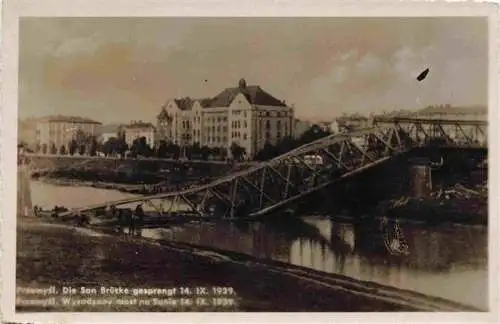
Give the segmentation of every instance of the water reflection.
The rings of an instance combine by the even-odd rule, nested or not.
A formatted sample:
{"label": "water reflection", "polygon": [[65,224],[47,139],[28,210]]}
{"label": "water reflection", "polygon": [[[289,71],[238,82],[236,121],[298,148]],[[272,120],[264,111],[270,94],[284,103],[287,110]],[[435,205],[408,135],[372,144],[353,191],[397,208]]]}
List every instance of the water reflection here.
{"label": "water reflection", "polygon": [[182,242],[245,253],[256,257],[276,260],[325,272],[339,274],[364,280],[416,291],[465,303],[486,309],[487,299],[487,253],[486,228],[477,227],[455,226],[427,228],[423,225],[404,223],[399,224],[408,245],[409,255],[393,255],[385,248],[383,236],[375,222],[365,222],[339,221],[315,217],[306,217],[302,219],[288,219],[287,221],[244,224],[234,224],[227,222],[188,224],[182,227],[174,227],[166,229],[142,229],[143,236]]}

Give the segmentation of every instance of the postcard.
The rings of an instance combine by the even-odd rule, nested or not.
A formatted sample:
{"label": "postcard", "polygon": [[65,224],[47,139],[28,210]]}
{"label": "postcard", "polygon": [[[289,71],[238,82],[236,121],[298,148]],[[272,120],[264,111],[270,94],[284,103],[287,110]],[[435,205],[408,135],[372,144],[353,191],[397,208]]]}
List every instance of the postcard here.
{"label": "postcard", "polygon": [[172,321],[326,321],[498,321],[498,279],[492,270],[498,268],[498,211],[495,202],[495,141],[498,101],[498,5],[441,3],[333,4],[325,1],[241,4],[229,1],[186,2],[124,1],[9,1],[4,1],[3,25],[1,162],[2,204],[2,311],[5,320],[17,322]]}

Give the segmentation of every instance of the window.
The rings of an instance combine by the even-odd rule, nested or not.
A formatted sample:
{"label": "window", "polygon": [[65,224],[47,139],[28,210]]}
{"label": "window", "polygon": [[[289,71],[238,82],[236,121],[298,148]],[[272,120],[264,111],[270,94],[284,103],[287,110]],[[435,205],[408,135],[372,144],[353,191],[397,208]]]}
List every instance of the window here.
{"label": "window", "polygon": [[277,129],[279,130],[281,127],[281,120],[277,120],[276,125]]}
{"label": "window", "polygon": [[221,126],[217,126],[217,132],[220,132],[221,130]]}
{"label": "window", "polygon": [[244,124],[244,128],[247,128],[248,124],[247,126],[247,122],[245,119]]}
{"label": "window", "polygon": [[243,139],[246,140],[247,140],[247,133],[244,133],[243,135]]}
{"label": "window", "polygon": [[270,112],[266,112],[265,115],[267,117],[271,116],[270,115]]}
{"label": "window", "polygon": [[266,129],[270,129],[270,121],[268,120],[266,120]]}
{"label": "window", "polygon": [[266,140],[269,140],[270,138],[270,133],[268,130],[265,134]]}

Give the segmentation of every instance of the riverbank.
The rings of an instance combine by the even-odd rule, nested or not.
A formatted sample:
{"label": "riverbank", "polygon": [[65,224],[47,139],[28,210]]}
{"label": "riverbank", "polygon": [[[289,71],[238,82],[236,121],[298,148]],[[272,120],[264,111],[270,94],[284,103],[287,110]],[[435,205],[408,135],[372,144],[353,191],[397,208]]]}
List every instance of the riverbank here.
{"label": "riverbank", "polygon": [[[190,186],[200,185],[200,179],[196,179],[189,181],[187,181],[181,186],[177,184],[168,184],[164,182],[160,182],[156,184],[129,184],[109,182],[99,181],[85,181],[67,178],[44,177],[40,177],[35,180],[44,183],[61,186],[84,187],[88,187],[102,189],[115,190],[126,193],[141,195],[147,195],[174,192],[182,188],[184,189]],[[202,179],[203,183],[211,180],[209,179]]]}
{"label": "riverbank", "polygon": [[[225,296],[227,302],[226,306],[202,305],[171,307],[167,311],[435,311],[444,310],[448,311],[473,310],[468,307],[436,298],[371,283],[357,281],[346,277],[327,274],[276,262],[264,262],[247,256],[219,251],[212,251],[170,242],[151,240],[129,236],[117,236],[65,225],[45,223],[33,218],[19,218],[17,241],[17,283],[19,287],[35,286],[78,287],[119,286],[132,288],[231,287],[235,294]],[[105,305],[92,306],[46,305],[42,306],[17,306],[18,311],[165,311],[165,305],[145,305],[141,306]]]}

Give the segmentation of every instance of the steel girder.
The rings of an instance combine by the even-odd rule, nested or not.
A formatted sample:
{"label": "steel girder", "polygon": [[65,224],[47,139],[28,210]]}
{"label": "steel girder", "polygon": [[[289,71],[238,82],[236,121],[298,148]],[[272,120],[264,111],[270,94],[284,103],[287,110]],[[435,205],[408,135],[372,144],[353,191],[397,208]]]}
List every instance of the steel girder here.
{"label": "steel girder", "polygon": [[[479,122],[462,122],[450,121],[401,119],[396,121],[377,121],[375,127],[352,132],[331,135],[300,147],[268,161],[218,179],[208,184],[184,189],[180,191],[147,197],[142,196],[108,203],[117,206],[124,206],[136,203],[143,203],[157,211],[159,215],[168,215],[181,212],[201,217],[210,216],[228,218],[263,215],[300,199],[343,178],[353,175],[413,148],[428,145],[437,145],[469,147],[486,147],[487,124]],[[81,212],[101,208],[107,204],[100,204],[65,213]]]}
{"label": "steel girder", "polygon": [[373,122],[379,126],[387,125],[394,125],[409,135],[416,145],[423,146],[440,146],[464,148],[487,148],[488,142],[488,123],[484,121],[476,121],[436,119],[393,118],[377,119]]}

